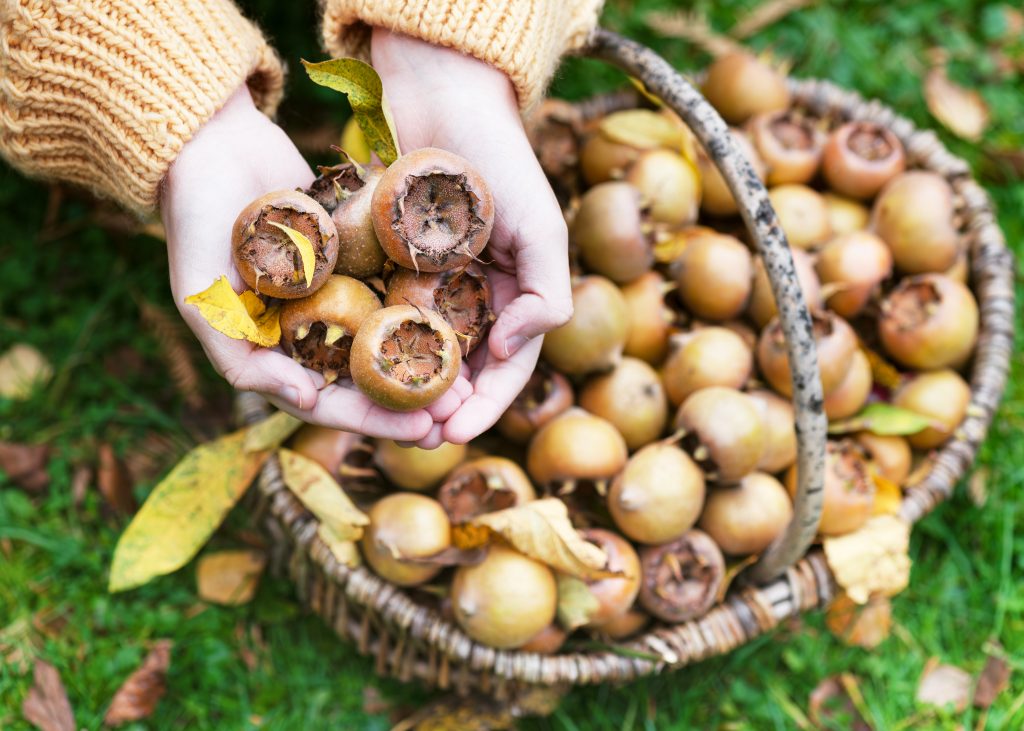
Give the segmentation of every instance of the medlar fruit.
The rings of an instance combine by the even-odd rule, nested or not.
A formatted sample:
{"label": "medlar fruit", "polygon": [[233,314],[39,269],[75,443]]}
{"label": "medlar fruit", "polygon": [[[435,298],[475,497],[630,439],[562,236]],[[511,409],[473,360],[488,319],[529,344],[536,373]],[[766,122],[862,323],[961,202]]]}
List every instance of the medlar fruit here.
{"label": "medlar fruit", "polygon": [[718,482],[733,482],[754,470],[763,455],[765,444],[763,421],[756,405],[747,395],[731,388],[713,386],[696,391],[684,401],[676,416],[675,427],[685,432],[681,444],[703,470],[709,479]]}
{"label": "medlar fruit", "polygon": [[504,436],[514,442],[522,444],[528,442],[538,429],[572,406],[574,402],[572,387],[568,380],[560,373],[540,362],[524,388],[497,422],[497,429]]}
{"label": "medlar fruit", "polygon": [[[859,342],[853,330],[845,320],[829,311],[812,313],[812,328],[817,348],[818,368],[823,390],[826,396],[838,387],[846,376]],[[792,384],[786,343],[779,320],[776,318],[764,328],[760,336],[757,351],[757,361],[763,375],[773,389],[787,397],[792,397]]]}
{"label": "medlar fruit", "polygon": [[762,553],[777,537],[783,533],[793,517],[793,506],[787,491],[777,479],[763,472],[754,472],[747,475],[734,485],[714,487],[709,491],[699,525],[719,546],[727,554],[739,556]]}
{"label": "medlar fruit", "polygon": [[672,288],[658,272],[650,271],[620,288],[625,301],[628,315],[628,335],[623,351],[624,355],[639,358],[652,365],[657,365],[663,360],[668,351],[670,330],[675,318],[674,311],[665,303],[665,294]]}
{"label": "medlar fruit", "polygon": [[568,323],[550,332],[545,336],[541,353],[543,358],[557,370],[567,375],[582,375],[611,368],[619,361],[628,335],[628,310],[623,296],[616,286],[606,278],[596,275],[588,275],[577,280],[573,287],[574,314]]}
{"label": "medlar fruit", "polygon": [[[818,531],[822,536],[835,536],[852,532],[861,528],[873,514],[876,488],[870,474],[865,452],[850,438],[837,441],[829,441],[826,446],[825,479],[823,493],[823,506]],[[797,484],[797,469],[795,465],[786,472],[785,483],[791,497],[795,496]]]}
{"label": "medlar fruit", "polygon": [[536,433],[529,445],[526,464],[528,473],[536,484],[543,486],[562,485],[569,488],[578,480],[588,480],[604,484],[620,471],[627,461],[628,451],[624,439],[611,423],[574,406],[550,421]]}
{"label": "medlar fruit", "polygon": [[738,334],[724,327],[711,326],[702,328],[673,338],[673,348],[662,369],[661,374],[669,400],[675,406],[679,406],[691,393],[710,386],[724,386],[737,389],[743,388],[750,376],[753,366],[753,355],[751,349]]}
{"label": "medlar fruit", "polygon": [[761,411],[765,435],[765,450],[756,468],[769,473],[779,473],[795,462],[797,454],[797,444],[794,409],[791,402],[768,390],[755,390],[747,394],[757,405]]}
{"label": "medlar fruit", "polygon": [[447,515],[439,503],[430,497],[414,493],[393,493],[378,500],[368,511],[370,523],[364,531],[361,543],[363,555],[373,571],[388,582],[402,586],[412,586],[424,583],[434,577],[443,568],[437,564],[408,560],[432,556],[449,547],[451,530]]}
{"label": "medlar fruit", "polygon": [[642,572],[637,552],[629,542],[613,532],[598,528],[589,528],[581,532],[585,539],[601,548],[608,558],[605,569],[622,575],[586,582],[590,593],[597,601],[598,607],[590,613],[589,626],[600,625],[624,614],[631,608],[639,592]]}
{"label": "medlar fruit", "polygon": [[904,273],[913,274],[945,271],[954,265],[960,250],[959,234],[954,222],[953,191],[948,181],[941,175],[928,171],[914,170],[902,174],[892,179],[879,194],[872,211],[871,227],[890,247],[896,268]]}
{"label": "medlar fruit", "polygon": [[960,375],[948,368],[919,374],[898,389],[892,401],[895,405],[926,416],[933,421],[933,426],[907,437],[911,445],[918,449],[932,449],[944,444],[965,418],[971,398],[971,389]]}
{"label": "medlar fruit", "polygon": [[709,66],[702,90],[707,99],[727,121],[733,124],[741,123],[753,115],[787,108],[790,103],[790,94],[784,77],[767,64],[760,61],[753,55],[745,52],[736,52],[720,56]]}
{"label": "medlar fruit", "polygon": [[434,449],[428,450],[413,446],[406,447],[387,439],[376,439],[373,454],[373,462],[388,481],[401,489],[419,491],[426,491],[436,486],[458,465],[466,458],[467,446],[445,442]]}
{"label": "medlar fruit", "polygon": [[438,500],[444,508],[453,524],[459,524],[480,515],[517,506],[536,499],[536,493],[528,477],[518,464],[509,459],[495,456],[487,456],[473,459],[458,466],[447,476],[438,493]]}
{"label": "medlar fruit", "polygon": [[789,243],[793,248],[804,249],[812,249],[826,241],[832,234],[830,226],[827,206],[822,195],[816,191],[804,185],[796,184],[784,184],[769,189],[769,198],[781,226]]}
{"label": "medlar fruit", "polygon": [[[771,286],[762,258],[759,256],[754,258],[754,270],[752,287],[747,314],[759,328],[763,328],[778,312]],[[822,308],[821,285],[811,255],[800,249],[792,249],[791,252],[798,281],[808,307],[812,312]]]}
{"label": "medlar fruit", "polygon": [[812,120],[790,109],[756,115],[749,121],[748,128],[752,140],[767,168],[766,184],[773,186],[791,183],[803,184],[813,179],[821,162],[825,136]]}
{"label": "medlar fruit", "polygon": [[703,531],[692,529],[672,542],[642,549],[640,556],[643,576],[639,598],[640,604],[655,617],[670,623],[679,623],[702,616],[714,605],[725,574],[725,559],[718,545]]}
{"label": "medlar fruit", "polygon": [[589,270],[617,282],[630,282],[652,268],[653,262],[653,251],[651,246],[650,229],[645,206],[641,204],[641,191],[628,182],[612,181],[594,186],[583,195],[570,229],[570,240],[577,248],[581,258]]}
{"label": "medlar fruit", "polygon": [[691,239],[673,265],[679,296],[689,311],[699,318],[717,321],[732,319],[740,315],[747,305],[752,285],[752,261],[750,252],[740,241],[731,236],[720,234],[707,234]]}
{"label": "medlar fruit", "polygon": [[876,122],[861,120],[845,123],[832,132],[825,146],[822,161],[822,173],[831,188],[842,195],[858,199],[868,199],[874,197],[887,182],[905,170],[905,156],[902,144],[892,131]]}
{"label": "medlar fruit", "polygon": [[867,402],[872,390],[873,380],[870,362],[862,350],[856,349],[854,353],[846,375],[839,385],[826,396],[824,402],[824,410],[829,420],[843,419],[858,413]]}
{"label": "medlar fruit", "polygon": [[625,358],[609,373],[592,377],[581,390],[579,396],[579,405],[591,413],[605,419],[618,429],[631,451],[656,440],[664,430],[668,417],[668,406],[664,389],[657,373],[644,361],[633,358]]}
{"label": "medlar fruit", "polygon": [[875,235],[865,231],[859,231],[834,237],[821,249],[816,262],[817,272],[823,285],[830,285],[835,291],[827,297],[826,303],[828,307],[844,318],[852,318],[861,313],[872,298],[878,293],[881,283],[891,275],[893,265],[891,252],[884,242]]}

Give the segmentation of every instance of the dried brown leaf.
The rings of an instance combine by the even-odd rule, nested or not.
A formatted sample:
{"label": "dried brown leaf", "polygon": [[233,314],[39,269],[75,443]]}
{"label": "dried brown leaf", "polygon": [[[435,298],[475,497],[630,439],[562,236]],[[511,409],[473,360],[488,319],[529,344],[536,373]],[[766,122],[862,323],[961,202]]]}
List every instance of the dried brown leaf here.
{"label": "dried brown leaf", "polygon": [[822,542],[827,562],[835,575],[837,583],[844,588],[851,599],[858,604],[865,604],[872,595],[891,596],[903,590],[908,583],[911,563],[908,553],[909,545],[910,525],[896,516],[882,515],[873,517],[859,530],[839,537],[827,538]]}
{"label": "dried brown leaf", "polygon": [[829,607],[826,616],[826,623],[830,631],[847,645],[873,649],[887,639],[891,631],[892,621],[890,600],[886,597],[873,597],[863,606],[857,604],[845,594],[841,594]]}
{"label": "dried brown leaf", "polygon": [[767,0],[740,17],[729,31],[731,37],[741,40],[748,38],[785,17],[794,11],[814,4],[818,0]]}
{"label": "dried brown leaf", "polygon": [[204,555],[197,564],[197,589],[199,597],[205,601],[226,606],[235,606],[245,604],[252,600],[266,564],[266,556],[262,552],[250,550],[226,550]]}
{"label": "dried brown leaf", "polygon": [[111,445],[103,442],[98,449],[97,485],[107,504],[117,513],[124,515],[133,515],[137,509],[137,504],[132,492],[133,482],[130,473],[122,461],[118,458]]}
{"label": "dried brown leaf", "polygon": [[938,707],[952,706],[959,713],[966,708],[970,700],[972,681],[970,674],[958,667],[940,663],[937,658],[931,658],[926,664],[920,679],[916,695],[917,702]]}
{"label": "dried brown leaf", "polygon": [[140,300],[138,305],[142,325],[157,342],[160,354],[175,389],[190,409],[200,409],[203,405],[203,398],[201,392],[201,378],[195,363],[194,341],[179,318],[172,317],[159,307],[145,300]]}
{"label": "dried brown leaf", "polygon": [[851,691],[859,696],[859,690],[855,679],[852,675],[844,674],[824,679],[812,692],[809,699],[808,715],[813,723],[820,728],[846,728],[852,731],[872,731],[872,727],[868,723],[858,708],[858,704],[851,695]]}
{"label": "dried brown leaf", "polygon": [[45,489],[49,483],[49,475],[46,468],[50,449],[45,445],[31,445],[19,443],[0,441],[0,471],[4,472],[13,482],[29,492],[38,493]]}
{"label": "dried brown leaf", "polygon": [[27,344],[19,343],[12,346],[0,356],[0,397],[21,400],[28,398],[34,390],[49,381],[53,374],[53,368],[44,355],[36,348]]}
{"label": "dried brown leaf", "polygon": [[22,711],[25,719],[42,731],[75,731],[76,727],[73,713],[64,687],[58,672],[53,666],[41,660],[37,660],[34,669],[34,683],[23,702]]}
{"label": "dried brown leaf", "polygon": [[128,722],[144,719],[150,716],[166,690],[166,675],[170,662],[170,653],[173,643],[169,640],[158,640],[138,668],[129,676],[115,694],[104,718],[104,726],[118,726]]}
{"label": "dried brown leaf", "polygon": [[1010,665],[1002,654],[1002,647],[995,647],[996,653],[990,654],[987,658],[986,663],[979,677],[974,691],[973,700],[974,707],[987,709],[995,702],[996,698],[1008,688],[1011,671]]}
{"label": "dried brown leaf", "polygon": [[939,65],[930,69],[924,81],[924,95],[929,110],[936,119],[954,134],[969,141],[977,141],[987,128],[989,121],[989,110],[984,100],[976,90],[963,87],[949,79],[944,65]]}

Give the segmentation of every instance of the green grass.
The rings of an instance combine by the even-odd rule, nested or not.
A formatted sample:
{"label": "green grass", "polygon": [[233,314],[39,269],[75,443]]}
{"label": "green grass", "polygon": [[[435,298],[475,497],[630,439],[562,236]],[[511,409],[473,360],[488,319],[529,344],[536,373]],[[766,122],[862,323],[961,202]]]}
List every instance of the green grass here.
{"label": "green grass", "polygon": [[[107,566],[123,522],[105,513],[95,489],[77,507],[69,494],[74,467],[92,461],[98,441],[108,441],[124,454],[154,432],[185,446],[227,420],[197,421],[180,402],[160,362],[158,342],[139,323],[136,296],[172,311],[163,246],[150,238],[114,236],[87,222],[90,203],[65,202],[58,220],[75,230],[54,240],[40,241],[48,189],[0,167],[0,345],[29,341],[48,355],[58,371],[53,386],[26,403],[0,402],[0,439],[47,441],[54,446],[51,490],[44,499],[31,499],[0,476],[0,641],[47,659],[60,669],[81,728],[97,728],[113,691],[140,660],[154,637],[175,640],[168,692],[153,718],[132,728],[386,729],[388,720],[363,713],[363,686],[372,684],[396,705],[414,705],[426,697],[422,690],[375,678],[370,661],[362,659],[298,606],[287,583],[266,579],[255,601],[246,607],[197,609],[193,566],[126,596],[105,594]],[[923,664],[933,655],[977,673],[991,639],[1013,652],[1014,679],[987,717],[986,729],[1024,728],[1024,594],[1018,582],[1024,574],[1024,390],[1018,352],[1013,379],[979,461],[989,470],[989,501],[982,509],[970,502],[963,489],[916,528],[911,548],[914,566],[910,588],[894,601],[895,632],[877,651],[846,648],[829,634],[816,613],[716,661],[626,686],[575,690],[552,718],[522,722],[523,729],[787,729],[799,727],[793,708],[806,711],[808,694],[827,675],[848,671],[858,676],[872,721],[877,729],[976,727],[978,712],[926,714],[913,699]],[[1001,32],[997,4],[935,0],[926,2],[824,4],[797,12],[753,38],[750,45],[793,59],[795,75],[826,77],[889,103],[921,125],[935,127],[923,103],[920,82],[927,48],[940,45],[953,52],[953,77],[981,90],[995,118],[982,146],[1024,146],[1024,104],[1019,92],[1022,76],[999,78],[986,46]],[[294,70],[300,57],[318,57],[310,2],[294,17],[289,3],[243,2],[275,34],[275,43]],[[641,22],[646,11],[675,5],[657,0],[609,2],[604,23],[654,46],[680,68],[698,68],[707,58],[681,42],[656,39]],[[281,120],[293,129],[344,115],[333,98],[294,73]],[[983,181],[999,207],[1001,225],[1016,253],[1024,251],[1024,183],[987,174]],[[575,60],[563,66],[554,88],[573,99],[622,84],[622,76],[594,62]],[[19,707],[32,681],[25,665],[0,658],[0,729],[25,729]],[[722,29],[753,0],[692,3]],[[943,139],[981,171],[985,160],[977,147],[943,135]],[[204,367],[204,394],[215,403],[228,403],[225,387]],[[215,544],[238,544],[228,531]]]}

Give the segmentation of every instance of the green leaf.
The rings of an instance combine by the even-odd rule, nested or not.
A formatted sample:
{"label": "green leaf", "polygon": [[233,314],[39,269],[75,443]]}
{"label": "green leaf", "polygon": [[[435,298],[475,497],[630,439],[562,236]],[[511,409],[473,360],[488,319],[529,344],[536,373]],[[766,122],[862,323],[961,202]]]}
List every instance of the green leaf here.
{"label": "green leaf", "polygon": [[868,431],[874,434],[884,436],[903,436],[915,434],[934,425],[931,419],[915,412],[885,403],[877,402],[869,405],[853,417],[831,423],[828,430],[830,434],[843,434],[860,431]]}
{"label": "green leaf", "polygon": [[340,92],[347,96],[357,123],[371,149],[377,154],[385,165],[391,165],[400,154],[395,127],[383,90],[380,78],[371,66],[357,59],[343,58],[317,63],[302,62],[309,77],[313,82]]}
{"label": "green leaf", "polygon": [[557,579],[558,585],[558,596],[557,615],[559,623],[570,632],[589,623],[596,611],[600,608],[600,604],[585,582],[575,577],[559,574]]}
{"label": "green leaf", "polygon": [[276,227],[285,233],[298,250],[302,261],[304,278],[307,289],[311,286],[315,270],[315,253],[311,242],[304,234],[283,224],[271,221],[268,221],[269,224]]}
{"label": "green leaf", "polygon": [[141,586],[157,576],[168,574],[180,568],[193,558],[245,492],[268,457],[270,451],[248,452],[245,447],[247,428],[199,446],[188,453],[156,487],[121,536],[114,552],[108,589],[113,593]]}

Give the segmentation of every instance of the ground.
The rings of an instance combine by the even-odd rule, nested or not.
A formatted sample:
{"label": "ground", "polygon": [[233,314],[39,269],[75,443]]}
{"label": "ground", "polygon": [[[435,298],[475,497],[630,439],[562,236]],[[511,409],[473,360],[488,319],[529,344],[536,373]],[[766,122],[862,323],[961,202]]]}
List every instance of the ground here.
{"label": "ground", "polygon": [[[365,688],[378,689],[386,704],[416,704],[424,692],[374,677],[372,667],[298,606],[286,582],[265,579],[254,602],[241,608],[196,608],[194,565],[137,591],[111,597],[104,592],[111,551],[125,521],[108,513],[94,488],[76,505],[71,488],[76,466],[91,461],[101,441],[125,457],[146,448],[157,455],[150,468],[227,423],[227,391],[207,367],[202,370],[202,394],[208,403],[223,404],[220,419],[195,419],[169,378],[151,320],[140,326],[140,302],[173,314],[162,242],[142,235],[115,234],[90,219],[91,203],[72,197],[47,215],[48,189],[0,166],[0,345],[27,341],[46,353],[57,370],[51,386],[27,402],[0,401],[0,439],[51,443],[49,494],[31,498],[0,475],[0,700],[0,729],[28,729],[19,709],[32,679],[20,657],[42,656],[59,668],[81,728],[97,728],[114,691],[157,637],[175,640],[168,691],[153,717],[133,728],[387,729],[388,718],[364,711]],[[522,722],[523,729],[805,729],[808,694],[824,677],[845,671],[857,676],[874,728],[1024,728],[1024,594],[1018,582],[1024,574],[1024,382],[1017,352],[1013,378],[978,463],[987,474],[988,500],[979,508],[961,484],[953,498],[916,527],[912,544],[913,572],[910,588],[894,601],[895,629],[876,651],[847,648],[832,636],[817,613],[716,661],[624,687],[579,689],[548,719]],[[992,110],[993,125],[979,145],[941,136],[975,168],[999,209],[999,221],[1017,255],[1024,251],[1024,183],[993,161],[993,149],[1024,146],[1024,101],[1019,92],[1023,74],[1004,75],[988,49],[1003,32],[1002,7],[996,3],[931,0],[917,3],[821,2],[792,14],[749,39],[749,46],[792,60],[794,75],[825,77],[890,104],[919,124],[934,127],[920,91],[930,47],[949,50],[953,78],[981,91]],[[264,0],[243,3],[271,34],[293,71],[281,120],[295,132],[341,122],[344,105],[294,71],[300,58],[318,58],[312,3],[295,5]],[[915,689],[924,664],[933,656],[977,674],[992,641],[1016,651],[1013,680],[985,719],[975,710],[934,714],[915,703]],[[647,11],[672,7],[671,1],[608,2],[603,23],[654,46],[682,69],[698,69],[708,58],[688,43],[656,38],[642,22]],[[572,61],[559,73],[554,90],[573,99],[622,84],[622,76],[593,62]],[[705,12],[720,32],[756,0],[697,1],[686,6]],[[238,545],[238,533],[227,532],[215,544]],[[153,477],[135,487],[141,499],[153,484]]]}

